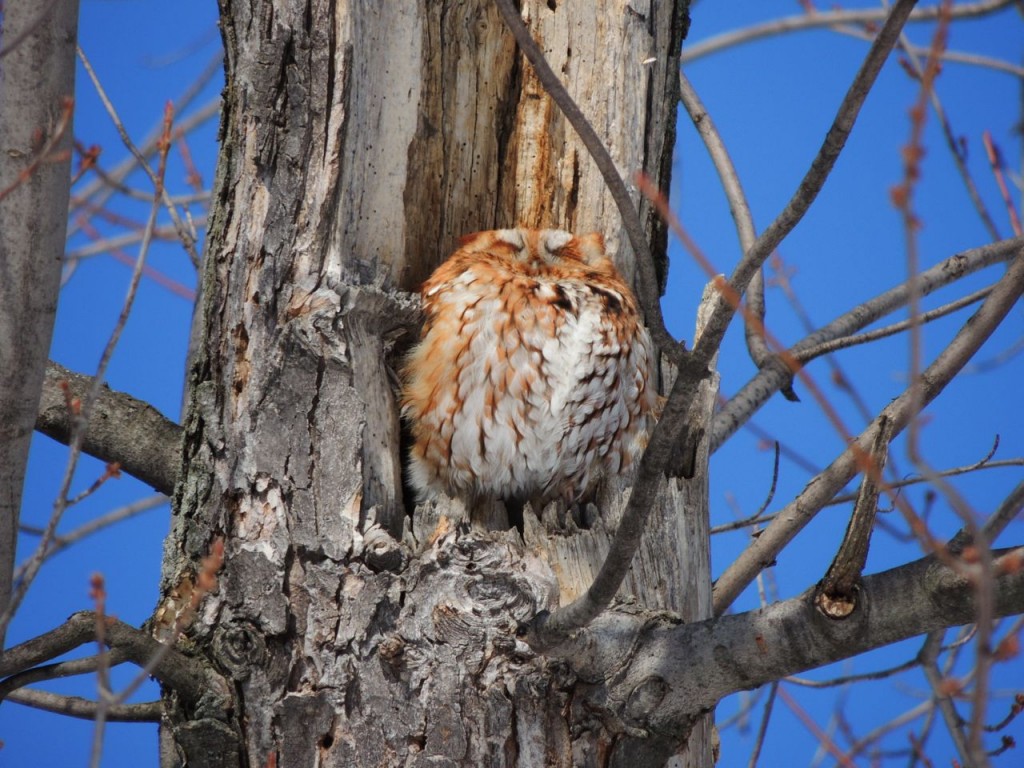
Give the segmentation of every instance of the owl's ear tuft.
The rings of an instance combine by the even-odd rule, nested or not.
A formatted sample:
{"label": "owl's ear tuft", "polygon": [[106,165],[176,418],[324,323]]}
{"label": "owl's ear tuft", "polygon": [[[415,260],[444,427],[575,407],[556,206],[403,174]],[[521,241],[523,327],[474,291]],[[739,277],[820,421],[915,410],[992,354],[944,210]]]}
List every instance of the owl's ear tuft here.
{"label": "owl's ear tuft", "polygon": [[592,263],[598,260],[606,257],[605,246],[603,235],[599,231],[576,237],[576,247],[583,261],[587,263]]}
{"label": "owl's ear tuft", "polygon": [[524,248],[526,244],[526,240],[522,231],[518,229],[500,229],[486,234],[491,234],[497,242],[511,246],[518,250]]}
{"label": "owl's ear tuft", "polygon": [[556,253],[572,242],[574,238],[571,233],[561,230],[544,230],[540,232],[542,246],[550,253]]}

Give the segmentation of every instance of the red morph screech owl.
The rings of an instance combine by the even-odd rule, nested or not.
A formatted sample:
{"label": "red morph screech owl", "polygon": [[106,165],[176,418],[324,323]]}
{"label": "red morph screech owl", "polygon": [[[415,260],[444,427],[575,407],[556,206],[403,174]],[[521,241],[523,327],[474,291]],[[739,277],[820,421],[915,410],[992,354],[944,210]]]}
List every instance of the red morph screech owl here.
{"label": "red morph screech owl", "polygon": [[472,502],[483,499],[580,501],[591,493],[603,475],[623,472],[644,448],[655,399],[652,343],[640,316],[635,297],[605,252],[603,238],[597,233],[576,237],[565,231],[514,229],[479,232],[462,238],[460,246],[422,286],[425,321],[419,343],[411,350],[404,367],[403,411],[413,434],[410,472],[412,484],[423,497],[440,492]]}

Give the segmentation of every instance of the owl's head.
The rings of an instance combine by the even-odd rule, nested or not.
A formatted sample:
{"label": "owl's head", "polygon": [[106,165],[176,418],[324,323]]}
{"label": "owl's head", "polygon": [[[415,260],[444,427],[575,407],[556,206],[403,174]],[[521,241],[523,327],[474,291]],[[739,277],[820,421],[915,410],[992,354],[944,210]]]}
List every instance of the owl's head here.
{"label": "owl's head", "polygon": [[518,228],[474,233],[463,237],[460,242],[463,251],[494,254],[499,252],[520,262],[529,267],[543,268],[549,266],[569,267],[583,265],[597,271],[614,271],[611,261],[605,252],[603,236],[596,232],[580,236],[561,230],[537,230]]}

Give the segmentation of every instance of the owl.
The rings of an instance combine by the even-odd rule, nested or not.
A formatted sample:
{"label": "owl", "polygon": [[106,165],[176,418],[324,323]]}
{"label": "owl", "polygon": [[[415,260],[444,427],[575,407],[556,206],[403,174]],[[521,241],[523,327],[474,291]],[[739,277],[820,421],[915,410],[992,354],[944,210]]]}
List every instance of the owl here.
{"label": "owl", "polygon": [[580,502],[590,496],[603,475],[624,472],[643,449],[655,401],[653,344],[642,322],[635,297],[604,251],[603,237],[597,233],[577,237],[559,230],[512,229],[481,232],[463,237],[461,245],[421,287],[425,319],[420,340],[410,352],[404,364],[402,407],[413,437],[410,461],[410,480],[423,498],[439,491],[471,503],[485,499]]}

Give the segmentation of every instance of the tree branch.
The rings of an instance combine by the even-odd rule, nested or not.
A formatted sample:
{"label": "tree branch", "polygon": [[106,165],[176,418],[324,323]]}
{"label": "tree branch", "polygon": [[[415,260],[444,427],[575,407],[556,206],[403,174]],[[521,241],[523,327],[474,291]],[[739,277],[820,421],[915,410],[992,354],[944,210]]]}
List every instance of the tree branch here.
{"label": "tree branch", "polygon": [[816,598],[820,609],[832,618],[841,618],[854,609],[859,599],[858,591],[867,558],[877,510],[883,471],[887,460],[892,433],[888,421],[883,419],[877,431],[871,455],[872,468],[863,473],[860,489],[842,542],[817,592]]}
{"label": "tree branch", "polygon": [[0,703],[8,698],[17,690],[25,686],[44,681],[94,672],[103,664],[109,668],[129,661],[123,650],[117,649],[106,654],[106,658],[102,661],[99,655],[46,665],[34,666],[5,678],[0,683]]}
{"label": "tree branch", "polygon": [[894,436],[899,434],[916,414],[942,392],[945,387],[960,371],[1009,312],[1024,291],[1024,254],[1016,258],[979,308],[966,322],[951,342],[922,374],[919,382],[914,382],[876,418],[860,436],[827,468],[812,480],[798,496],[783,509],[761,534],[725,571],[715,585],[713,601],[716,615],[720,615],[763,568],[773,561],[785,546],[860,469],[857,458],[870,450],[883,419],[892,424]]}
{"label": "tree branch", "polygon": [[[148,404],[129,395],[104,386],[99,393],[87,428],[82,447],[85,452],[104,461],[118,463],[121,469],[167,495],[172,495],[179,471],[179,447],[182,429]],[[73,372],[51,361],[47,366],[42,398],[35,426],[38,431],[65,444],[70,443],[74,420],[67,407],[68,398],[80,401],[85,399],[93,383],[92,377]]]}
{"label": "tree branch", "polygon": [[[862,10],[838,10],[790,16],[723,33],[686,47],[683,52],[682,63],[687,64],[700,58],[733,46],[739,45],[758,39],[795,31],[847,24],[872,24],[884,20],[886,13],[884,9],[866,9]],[[993,13],[1013,4],[1016,0],[984,0],[976,3],[961,3],[952,8],[952,18],[966,18],[977,17]],[[912,22],[935,21],[939,16],[938,6],[918,9],[910,14],[908,21]]]}
{"label": "tree branch", "polygon": [[[144,667],[159,655],[160,659],[151,671],[154,677],[181,697],[184,702],[194,706],[203,699],[213,702],[228,695],[227,685],[219,676],[198,660],[187,656],[177,649],[168,647],[145,632],[116,619],[107,617],[105,621],[105,642],[119,658]],[[93,612],[83,611],[74,614],[61,626],[12,648],[0,655],[0,675],[5,678],[22,673],[96,639],[96,618]]]}
{"label": "tree branch", "polygon": [[[547,655],[568,660],[585,679],[609,679],[624,701],[631,700],[629,694],[657,681],[659,690],[671,690],[645,713],[632,708],[629,714],[646,718],[640,725],[655,732],[678,730],[680,723],[691,722],[694,714],[708,710],[727,695],[857,655],[879,647],[942,628],[970,623],[974,619],[976,590],[969,581],[958,576],[932,555],[898,568],[865,577],[861,587],[862,598],[856,610],[844,619],[827,618],[814,605],[812,591],[758,610],[686,624],[619,611],[607,612]],[[1024,570],[995,578],[992,590],[998,616],[1024,613]]]}
{"label": "tree branch", "polygon": [[[48,559],[66,548],[91,535],[144,512],[169,503],[168,497],[162,494],[156,494],[114,509],[81,525],[65,534],[54,535],[51,545],[44,555],[44,560]],[[39,527],[22,524],[19,531],[26,534],[41,536],[45,534],[45,529]]]}
{"label": "tree branch", "polygon": [[[824,185],[850,134],[860,110],[890,52],[895,44],[916,0],[897,0],[891,9],[882,28],[872,44],[864,61],[847,92],[819,151],[797,189],[784,209],[759,237],[734,269],[729,281],[732,288],[741,296],[763,263],[802,218]],[[694,347],[694,353],[705,366],[717,350],[738,307],[734,306],[722,296],[698,343]]]}
{"label": "tree branch", "polygon": [[865,333],[843,337],[826,342],[806,350],[795,356],[802,364],[820,356],[887,337],[909,329],[915,324],[926,324],[978,302],[988,295],[990,288],[986,287],[954,301],[920,314],[914,318],[902,321]]}
{"label": "tree branch", "polygon": [[[11,693],[8,700],[30,707],[77,718],[93,720],[100,708],[100,703],[78,697],[61,695],[37,690],[22,690]],[[162,701],[152,701],[143,703],[131,704],[103,705],[106,713],[105,720],[112,722],[159,722],[163,711]]]}
{"label": "tree branch", "polygon": [[[748,252],[755,243],[756,233],[750,208],[734,165],[721,137],[699,96],[682,70],[679,77],[681,101],[704,144],[713,163],[726,196],[739,239],[741,254]],[[745,335],[748,351],[755,364],[760,367],[772,356],[763,333],[756,329],[757,324],[747,321],[745,325]],[[760,321],[762,330],[765,312],[763,272],[759,267],[750,283],[747,300],[750,316]]]}
{"label": "tree branch", "polygon": [[[963,277],[1000,262],[1010,260],[1024,249],[1024,238],[1013,238],[959,253],[880,295],[857,306],[791,347],[789,353],[798,360],[807,351],[829,341],[847,336],[907,304],[913,285],[919,296],[924,296]],[[780,362],[764,367],[716,413],[712,426],[711,451],[715,451],[776,392],[790,381],[793,375],[787,366]]]}

